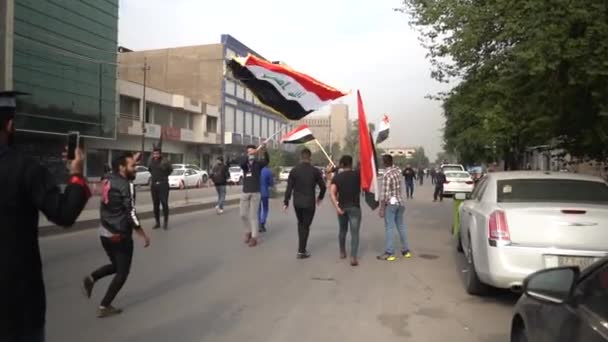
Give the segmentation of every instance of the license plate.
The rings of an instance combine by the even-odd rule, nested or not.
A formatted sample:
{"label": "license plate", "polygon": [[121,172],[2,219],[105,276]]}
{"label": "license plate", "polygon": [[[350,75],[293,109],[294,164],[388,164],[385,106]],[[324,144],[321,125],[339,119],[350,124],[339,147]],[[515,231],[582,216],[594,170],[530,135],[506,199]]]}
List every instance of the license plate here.
{"label": "license plate", "polygon": [[590,266],[601,258],[597,257],[589,257],[571,256],[549,255],[545,255],[545,266],[548,268],[554,267],[573,266],[578,266],[582,270]]}

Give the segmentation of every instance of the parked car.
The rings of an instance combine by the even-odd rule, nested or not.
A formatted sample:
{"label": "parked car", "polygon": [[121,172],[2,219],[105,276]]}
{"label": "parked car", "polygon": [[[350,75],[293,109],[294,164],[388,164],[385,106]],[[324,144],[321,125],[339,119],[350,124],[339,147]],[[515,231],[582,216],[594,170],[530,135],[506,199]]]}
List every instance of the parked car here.
{"label": "parked car", "polygon": [[289,175],[293,167],[282,167],[280,172],[279,175],[279,181],[283,182],[287,182]]}
{"label": "parked car", "polygon": [[194,170],[196,173],[201,175],[201,178],[203,183],[207,183],[209,176],[208,172],[202,169],[198,166],[193,164],[172,164],[173,169],[183,169],[185,168]]}
{"label": "parked car", "polygon": [[471,193],[474,187],[474,183],[473,179],[469,173],[464,171],[445,171],[446,180],[444,184],[443,192],[444,196],[450,196],[456,193]]}
{"label": "parked car", "polygon": [[442,164],[440,167],[440,168],[444,173],[448,171],[466,171],[463,165],[459,164]]}
{"label": "parked car", "polygon": [[177,188],[200,187],[202,184],[202,176],[196,170],[188,168],[181,168],[179,169],[174,169],[169,178],[169,184],[170,188]]}
{"label": "parked car", "polygon": [[530,275],[524,282],[523,288],[524,294],[517,303],[511,326],[511,342],[525,342],[532,341],[545,342],[576,341],[593,342],[608,341],[608,258],[604,258],[581,273],[578,267],[566,267],[546,269]]}
{"label": "parked car", "polygon": [[241,167],[239,166],[230,166],[229,169],[230,176],[229,183],[231,184],[238,185],[242,184],[243,180],[243,171]]}
{"label": "parked car", "polygon": [[137,166],[136,169],[136,176],[134,181],[133,182],[134,185],[138,186],[145,185],[149,185],[150,183],[151,178],[151,174],[146,166]]}
{"label": "parked car", "polygon": [[489,285],[519,291],[525,277],[534,272],[546,268],[575,265],[584,268],[608,254],[608,186],[601,178],[576,174],[541,172],[500,172],[487,174],[478,184],[469,199],[459,207],[459,249],[464,251],[467,262],[466,291],[471,294],[478,295],[485,294]]}

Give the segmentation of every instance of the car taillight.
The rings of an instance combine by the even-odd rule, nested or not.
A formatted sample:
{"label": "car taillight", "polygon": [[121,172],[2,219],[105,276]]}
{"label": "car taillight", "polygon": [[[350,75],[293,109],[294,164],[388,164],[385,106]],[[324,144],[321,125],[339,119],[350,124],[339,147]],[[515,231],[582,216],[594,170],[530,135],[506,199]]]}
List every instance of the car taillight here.
{"label": "car taillight", "polygon": [[475,183],[472,181],[466,181],[466,184],[470,185]]}
{"label": "car taillight", "polygon": [[500,243],[502,246],[511,242],[510,234],[505,212],[500,210],[497,210],[492,213],[489,218],[489,240],[491,246],[496,246]]}

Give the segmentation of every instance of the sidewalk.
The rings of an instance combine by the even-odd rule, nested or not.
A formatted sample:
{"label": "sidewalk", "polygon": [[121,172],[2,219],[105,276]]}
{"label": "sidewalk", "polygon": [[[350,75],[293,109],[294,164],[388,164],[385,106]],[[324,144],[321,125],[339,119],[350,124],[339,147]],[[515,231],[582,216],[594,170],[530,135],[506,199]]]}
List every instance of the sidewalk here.
{"label": "sidewalk", "polygon": [[[39,236],[45,236],[58,234],[80,230],[95,228],[99,227],[99,208],[87,209],[83,210],[76,223],[70,228],[65,228],[59,227],[48,221],[43,214],[40,215],[39,224]],[[191,199],[187,201],[183,200],[171,201],[169,204],[171,215],[175,215],[185,213],[201,210],[211,209],[215,207],[218,196],[207,196]],[[136,207],[139,218],[143,220],[148,219],[153,217],[153,207],[151,203],[138,205]],[[240,193],[227,194],[225,205],[228,206],[238,204],[240,199]],[[279,186],[276,190],[280,197],[284,192],[286,188]]]}

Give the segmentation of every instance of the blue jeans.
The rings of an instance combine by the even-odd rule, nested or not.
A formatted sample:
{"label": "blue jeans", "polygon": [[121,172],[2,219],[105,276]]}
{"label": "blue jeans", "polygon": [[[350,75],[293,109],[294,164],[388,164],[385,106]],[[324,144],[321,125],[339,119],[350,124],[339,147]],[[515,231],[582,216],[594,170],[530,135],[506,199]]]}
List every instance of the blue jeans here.
{"label": "blue jeans", "polygon": [[269,197],[263,197],[265,196],[261,197],[261,200],[259,208],[258,217],[260,225],[265,225],[269,214]]}
{"label": "blue jeans", "polygon": [[412,198],[413,197],[414,189],[414,182],[413,180],[411,181],[406,181],[406,193],[408,198]]}
{"label": "blue jeans", "polygon": [[216,191],[218,196],[217,207],[219,209],[224,209],[224,205],[226,196],[226,186],[224,185],[219,185],[217,186],[216,187]]}
{"label": "blue jeans", "polygon": [[351,239],[351,257],[358,257],[359,242],[361,219],[361,209],[358,207],[353,207],[344,209],[345,213],[344,215],[338,215],[339,227],[339,244],[340,252],[346,253],[346,237],[350,225]]}
{"label": "blue jeans", "polygon": [[394,246],[394,230],[397,230],[400,240],[402,248],[404,252],[409,250],[406,233],[406,227],[404,219],[405,211],[405,207],[397,205],[388,205],[385,210],[385,252],[392,255],[395,251]]}

